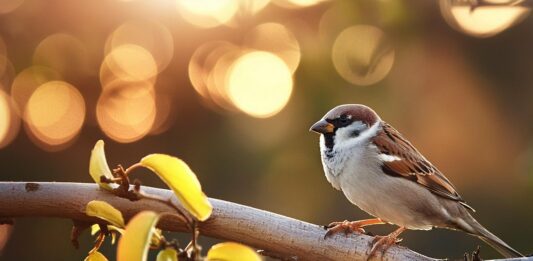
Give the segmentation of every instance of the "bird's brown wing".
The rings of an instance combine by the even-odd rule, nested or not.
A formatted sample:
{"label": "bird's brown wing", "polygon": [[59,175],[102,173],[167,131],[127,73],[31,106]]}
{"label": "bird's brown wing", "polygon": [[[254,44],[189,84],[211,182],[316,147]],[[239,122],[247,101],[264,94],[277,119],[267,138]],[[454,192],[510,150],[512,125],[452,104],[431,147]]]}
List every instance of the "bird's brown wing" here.
{"label": "bird's brown wing", "polygon": [[389,175],[408,179],[425,187],[433,193],[439,196],[460,202],[467,207],[473,210],[472,208],[465,204],[463,200],[449,180],[435,167],[421,155],[412,144],[402,137],[400,133],[387,123],[383,122],[382,129],[373,140],[373,142],[381,153],[387,155],[397,158],[398,160],[384,161],[382,167],[383,171]]}

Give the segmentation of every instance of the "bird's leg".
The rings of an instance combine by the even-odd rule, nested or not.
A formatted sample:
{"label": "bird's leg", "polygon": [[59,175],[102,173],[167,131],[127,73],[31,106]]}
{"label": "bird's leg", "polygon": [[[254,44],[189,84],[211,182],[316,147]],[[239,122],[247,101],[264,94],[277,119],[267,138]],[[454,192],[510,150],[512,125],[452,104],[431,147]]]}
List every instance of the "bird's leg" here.
{"label": "bird's leg", "polygon": [[372,242],[372,247],[369,255],[367,260],[368,260],[373,257],[376,253],[379,248],[382,256],[386,251],[389,248],[393,245],[401,241],[402,240],[397,237],[405,230],[405,227],[399,227],[398,229],[390,233],[389,235],[385,236],[375,236],[373,241]]}
{"label": "bird's leg", "polygon": [[366,232],[363,227],[371,225],[381,224],[385,224],[385,222],[378,218],[368,219],[356,221],[351,222],[346,220],[341,222],[333,222],[326,226],[327,231],[325,235],[325,238],[342,231],[347,235],[350,233],[354,232],[362,234]]}

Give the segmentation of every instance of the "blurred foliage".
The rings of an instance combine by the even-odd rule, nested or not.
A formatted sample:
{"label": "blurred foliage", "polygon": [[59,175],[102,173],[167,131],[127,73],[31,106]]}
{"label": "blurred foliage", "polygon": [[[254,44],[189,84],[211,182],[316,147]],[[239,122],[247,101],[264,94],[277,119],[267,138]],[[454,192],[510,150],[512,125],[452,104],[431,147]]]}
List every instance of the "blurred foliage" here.
{"label": "blurred foliage", "polygon": [[[362,103],[370,106],[399,130],[453,182],[467,202],[477,209],[476,218],[490,230],[523,253],[531,252],[528,236],[533,233],[533,227],[517,220],[533,220],[533,101],[532,19],[526,1],[473,1],[448,0],[430,1],[313,0],[123,1],[7,0],[0,2],[0,162],[3,180],[92,181],[86,172],[87,161],[96,140],[106,137],[109,165],[131,165],[148,153],[157,152],[178,156],[199,174],[203,189],[211,196],[249,205],[319,224],[368,217],[327,184],[320,165],[317,136],[307,133],[307,128],[333,106],[343,103]],[[42,257],[53,260],[82,260],[90,249],[89,235],[80,237],[82,249],[75,251],[68,240],[70,225],[54,220],[20,219],[13,231],[0,227],[0,246],[5,245],[0,260],[30,260]],[[409,232],[404,235],[404,245],[434,257],[458,257],[482,242],[453,231],[436,230],[429,232]],[[144,175],[142,185],[165,186],[156,176]],[[104,246],[99,250],[113,261],[116,253],[112,247]],[[373,233],[380,234],[392,230],[391,226],[369,228]],[[484,246],[480,254],[486,258],[498,255]]]}

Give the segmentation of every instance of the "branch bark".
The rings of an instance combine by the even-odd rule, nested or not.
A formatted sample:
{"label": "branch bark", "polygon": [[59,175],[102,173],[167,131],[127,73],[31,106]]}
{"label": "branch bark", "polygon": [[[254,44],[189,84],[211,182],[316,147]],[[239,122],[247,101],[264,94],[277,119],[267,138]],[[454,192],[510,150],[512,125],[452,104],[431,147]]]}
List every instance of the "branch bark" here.
{"label": "branch bark", "polygon": [[[320,226],[301,221],[273,213],[217,199],[210,199],[214,208],[212,216],[207,221],[200,224],[201,235],[243,243],[287,258],[296,257],[300,260],[366,260],[372,237],[364,235],[351,235],[347,237],[340,234],[324,240],[325,230]],[[43,182],[0,182],[0,218],[41,217],[50,217],[71,219],[77,221],[95,222],[97,219],[84,215],[85,205],[92,200],[104,200],[123,212],[126,221],[142,210],[152,210],[158,212],[174,212],[175,210],[165,204],[148,200],[141,200],[133,202],[116,196],[106,191],[100,190],[96,184]],[[403,260],[426,261],[435,260],[400,246],[393,246],[383,255],[383,260]],[[186,232],[186,225],[179,219],[167,217],[161,220],[157,226],[164,230]],[[143,191],[165,198],[171,198],[175,203],[179,204],[173,193],[169,190],[147,187],[143,187]]]}

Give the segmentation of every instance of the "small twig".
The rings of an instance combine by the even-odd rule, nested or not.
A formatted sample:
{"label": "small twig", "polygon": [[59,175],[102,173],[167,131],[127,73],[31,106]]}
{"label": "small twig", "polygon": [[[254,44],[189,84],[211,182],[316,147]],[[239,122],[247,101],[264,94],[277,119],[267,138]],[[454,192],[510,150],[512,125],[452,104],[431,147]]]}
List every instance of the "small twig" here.
{"label": "small twig", "polygon": [[199,246],[197,241],[199,234],[198,227],[196,221],[193,221],[192,226],[193,227],[192,232],[192,241],[191,239],[192,247],[191,257],[193,260],[197,260],[197,256],[198,257],[201,250]]}
{"label": "small twig", "polygon": [[134,164],[129,167],[124,171],[123,172],[126,177],[130,176],[129,175],[132,171],[141,167],[143,167],[141,163],[136,163]]}
{"label": "small twig", "polygon": [[100,248],[103,243],[105,239],[105,234],[101,229],[95,241],[95,245],[94,246],[89,252],[89,254],[90,254],[96,251]]}
{"label": "small twig", "polygon": [[78,242],[79,237],[83,231],[90,227],[91,223],[87,222],[80,221],[76,220],[72,220],[73,222],[73,226],[71,232],[70,240],[75,249],[79,249],[79,240]]}
{"label": "small twig", "polygon": [[483,261],[483,260],[480,255],[480,246],[477,246],[476,250],[474,250],[471,254],[467,253],[464,254],[464,261]]}

